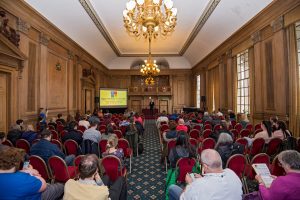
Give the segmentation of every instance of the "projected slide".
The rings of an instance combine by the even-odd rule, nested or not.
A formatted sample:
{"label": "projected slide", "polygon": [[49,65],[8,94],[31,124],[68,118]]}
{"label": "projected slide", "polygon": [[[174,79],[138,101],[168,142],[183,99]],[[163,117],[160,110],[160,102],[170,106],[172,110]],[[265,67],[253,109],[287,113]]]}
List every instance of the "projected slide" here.
{"label": "projected slide", "polygon": [[100,88],[100,108],[116,108],[127,107],[127,90],[125,89],[114,89]]}

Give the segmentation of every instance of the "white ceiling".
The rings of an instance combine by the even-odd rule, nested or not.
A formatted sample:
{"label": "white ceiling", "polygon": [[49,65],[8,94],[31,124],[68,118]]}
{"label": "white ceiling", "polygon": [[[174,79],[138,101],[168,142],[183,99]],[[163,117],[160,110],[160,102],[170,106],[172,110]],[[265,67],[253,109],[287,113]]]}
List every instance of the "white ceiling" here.
{"label": "white ceiling", "polygon": [[[148,50],[148,44],[146,40],[142,38],[138,40],[128,35],[123,24],[122,11],[124,10],[127,0],[84,0],[89,3],[105,29],[111,42],[104,37],[78,0],[24,0],[31,6],[51,22],[103,64],[110,69],[129,69],[133,62],[144,58],[138,57],[134,57],[135,54],[147,54]],[[160,37],[153,42],[152,49],[153,54],[158,54],[157,60],[167,60],[171,69],[190,69],[200,61],[252,18],[265,7],[273,1],[271,0],[221,0],[206,22],[197,34],[195,38],[187,48],[184,54],[181,57],[180,52],[186,43],[194,28],[204,12],[213,0],[174,0],[174,5],[178,10],[178,18],[177,25],[174,32],[170,36],[165,39]],[[112,49],[112,42],[121,56]]]}

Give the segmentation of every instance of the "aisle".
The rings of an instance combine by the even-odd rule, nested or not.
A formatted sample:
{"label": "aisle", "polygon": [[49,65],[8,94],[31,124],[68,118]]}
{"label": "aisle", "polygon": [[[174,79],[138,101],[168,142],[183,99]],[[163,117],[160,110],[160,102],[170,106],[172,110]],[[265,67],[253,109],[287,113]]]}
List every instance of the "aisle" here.
{"label": "aisle", "polygon": [[157,199],[161,200],[165,198],[165,192],[164,194],[165,184],[165,180],[166,174],[164,169],[160,163],[160,158],[161,154],[159,141],[158,134],[157,130],[155,126],[155,120],[146,120],[145,125],[144,142],[144,150],[143,154],[133,158],[132,163],[132,173],[128,175],[128,200],[135,199],[141,199],[145,200],[152,199]]}

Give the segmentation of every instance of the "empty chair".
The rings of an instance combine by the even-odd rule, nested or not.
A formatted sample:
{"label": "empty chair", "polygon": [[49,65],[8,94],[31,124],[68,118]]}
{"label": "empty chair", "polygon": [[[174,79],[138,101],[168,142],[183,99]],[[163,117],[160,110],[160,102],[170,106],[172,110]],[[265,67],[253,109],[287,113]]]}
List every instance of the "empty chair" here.
{"label": "empty chair", "polygon": [[52,139],[58,140],[59,138],[58,132],[55,130],[50,130],[52,135]]}
{"label": "empty chair", "polygon": [[78,153],[78,145],[76,141],[71,139],[69,139],[64,142],[64,147],[67,155],[71,155],[72,154],[76,156]]}
{"label": "empty chair", "polygon": [[51,170],[53,177],[55,181],[64,183],[68,181],[71,178],[75,178],[76,176],[77,167],[73,166],[67,166],[64,160],[61,158],[57,156],[53,156],[49,158],[48,163],[49,167]]}
{"label": "empty chair", "polygon": [[13,143],[9,140],[7,139],[1,144],[4,145],[8,146],[13,147]]}
{"label": "empty chair", "polygon": [[33,168],[37,170],[42,177],[47,181],[51,180],[52,178],[52,176],[48,169],[48,168],[45,162],[41,157],[34,155],[33,155],[29,157],[30,165],[32,165]]}
{"label": "empty chair", "polygon": [[211,138],[207,138],[203,140],[202,144],[198,149],[198,154],[200,155],[203,150],[208,149],[214,149],[215,145],[215,140]]}
{"label": "empty chair", "polygon": [[213,132],[217,132],[221,129],[221,125],[219,124],[218,124],[214,126]]}
{"label": "empty chair", "polygon": [[269,141],[266,152],[270,157],[271,155],[271,157],[275,155],[279,152],[281,147],[282,141],[280,138],[273,138]]}
{"label": "empty chair", "polygon": [[103,166],[104,171],[104,175],[107,175],[111,181],[115,181],[120,176],[126,176],[127,172],[126,168],[122,166],[121,162],[118,157],[117,157],[113,155],[109,155],[102,158],[101,163],[102,168]]}
{"label": "empty chair", "polygon": [[199,137],[199,133],[200,134],[199,130],[195,129],[192,129],[189,133],[190,137],[196,139],[200,138]]}
{"label": "empty chair", "polygon": [[246,125],[246,130],[247,128],[250,132],[251,134],[253,131],[253,125],[249,123]]}
{"label": "empty chair", "polygon": [[116,134],[119,139],[124,137],[123,136],[123,135],[121,130],[114,130],[114,134]]}
{"label": "empty chair", "polygon": [[185,183],[185,177],[187,173],[191,173],[193,169],[194,165],[195,167],[196,162],[195,158],[181,158],[177,161],[176,166],[177,167],[178,167],[179,172],[177,178],[177,182],[181,183]]}
{"label": "empty chair", "polygon": [[28,141],[24,139],[18,139],[16,142],[16,147],[22,149],[24,149],[26,153],[29,153],[30,149],[30,145]]}
{"label": "empty chair", "polygon": [[257,138],[253,140],[251,148],[248,150],[248,154],[250,159],[254,156],[260,153],[262,153],[265,143],[265,140],[262,138]]}
{"label": "empty chair", "polygon": [[200,131],[201,131],[201,126],[200,125],[196,125],[192,128],[197,130]]}
{"label": "empty chair", "polygon": [[249,137],[251,132],[247,129],[242,129],[240,132],[240,137]]}
{"label": "empty chair", "polygon": [[108,141],[104,139],[99,142],[100,155],[101,157],[102,153],[106,151],[107,142]]}
{"label": "empty chair", "polygon": [[207,138],[213,133],[212,130],[208,129],[206,129],[202,132],[202,136],[205,140]]}
{"label": "empty chair", "polygon": [[[130,174],[131,172],[131,167],[133,152],[132,148],[130,148],[129,142],[125,139],[122,138],[118,140],[118,147],[123,149],[124,155],[125,158],[129,158],[130,170]],[[137,152],[138,154],[138,149]]]}

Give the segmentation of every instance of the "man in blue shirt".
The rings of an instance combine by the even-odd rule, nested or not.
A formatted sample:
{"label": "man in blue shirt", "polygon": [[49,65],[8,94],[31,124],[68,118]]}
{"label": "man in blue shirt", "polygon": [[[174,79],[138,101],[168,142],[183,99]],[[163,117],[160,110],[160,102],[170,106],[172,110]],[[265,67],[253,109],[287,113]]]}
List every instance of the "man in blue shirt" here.
{"label": "man in blue shirt", "polygon": [[30,155],[35,155],[39,156],[47,163],[49,158],[52,156],[58,156],[65,160],[66,164],[69,166],[73,164],[73,161],[75,156],[73,155],[65,156],[65,154],[59,149],[57,145],[51,143],[51,139],[52,135],[50,131],[46,129],[44,129],[41,133],[41,140],[32,146],[30,150]]}

